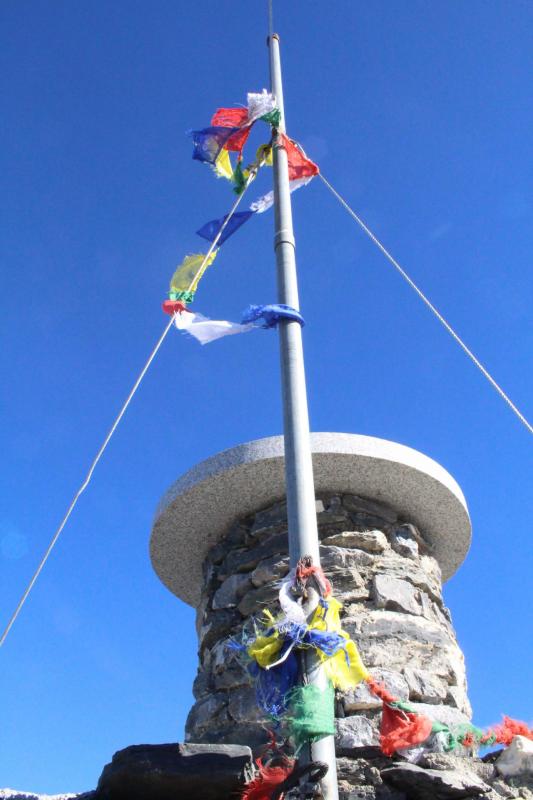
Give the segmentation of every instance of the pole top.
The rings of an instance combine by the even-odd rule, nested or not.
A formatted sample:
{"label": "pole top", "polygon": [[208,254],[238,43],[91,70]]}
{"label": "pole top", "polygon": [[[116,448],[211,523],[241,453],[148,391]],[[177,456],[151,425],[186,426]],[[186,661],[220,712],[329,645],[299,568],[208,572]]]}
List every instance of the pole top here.
{"label": "pole top", "polygon": [[[284,444],[282,435],[249,442],[219,453],[196,465],[175,482],[163,497],[156,512],[150,543],[152,565],[160,578],[170,591],[192,606],[198,605],[203,584],[202,563],[209,549],[224,536],[233,522],[285,498]],[[464,495],[453,477],[438,463],[419,452],[403,445],[378,438],[346,433],[312,433],[311,445],[316,493],[329,492],[357,495],[387,503],[407,520],[417,525],[432,548],[445,580],[452,576],[464,560],[470,544],[471,526]]]}

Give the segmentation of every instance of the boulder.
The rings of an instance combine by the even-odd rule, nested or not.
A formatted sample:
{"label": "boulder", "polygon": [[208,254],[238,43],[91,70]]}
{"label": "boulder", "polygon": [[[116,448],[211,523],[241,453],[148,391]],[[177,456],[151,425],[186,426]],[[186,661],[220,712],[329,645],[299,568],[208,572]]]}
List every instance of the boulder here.
{"label": "boulder", "polygon": [[337,719],[335,723],[336,727],[335,742],[338,749],[342,751],[365,748],[378,745],[379,744],[378,733],[372,726],[369,720],[363,716],[354,715],[346,718]]}
{"label": "boulder", "polygon": [[412,800],[456,800],[474,797],[490,792],[490,787],[465,765],[463,769],[443,770],[425,769],[414,764],[406,763],[397,763],[380,771],[383,780],[401,790]]}
{"label": "boulder", "polygon": [[523,736],[516,735],[511,743],[499,756],[495,763],[496,768],[500,774],[507,778],[527,774],[533,774],[533,741]]}
{"label": "boulder", "polygon": [[237,745],[181,744],[133,745],[116,753],[110,764],[106,765],[98,782],[97,795],[99,800],[179,800],[225,800],[229,797],[238,796],[245,782],[245,776],[252,766],[252,757],[250,747]]}

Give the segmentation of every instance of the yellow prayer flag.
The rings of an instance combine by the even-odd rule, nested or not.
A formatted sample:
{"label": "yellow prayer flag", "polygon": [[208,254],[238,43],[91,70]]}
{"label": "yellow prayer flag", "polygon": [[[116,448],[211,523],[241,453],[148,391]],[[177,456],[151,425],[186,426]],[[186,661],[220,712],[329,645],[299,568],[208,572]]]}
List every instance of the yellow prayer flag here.
{"label": "yellow prayer flag", "polygon": [[177,268],[172,277],[170,284],[170,293],[194,292],[203,273],[207,267],[211,265],[217,255],[217,250],[214,250],[202,268],[202,265],[205,259],[205,254],[197,254],[187,255],[182,262]]}
{"label": "yellow prayer flag", "polygon": [[264,157],[264,165],[269,166],[273,166],[273,153],[272,148],[270,144],[262,144],[258,149],[256,153],[256,159],[259,164]]}
{"label": "yellow prayer flag", "polygon": [[217,176],[232,180],[233,172],[228,150],[222,148],[213,166],[214,171]]}
{"label": "yellow prayer flag", "polygon": [[248,648],[248,655],[256,661],[260,667],[265,668],[275,661],[283,644],[283,639],[279,637],[278,631],[276,631],[269,636],[258,636],[255,640]]}
{"label": "yellow prayer flag", "polygon": [[311,628],[336,632],[346,640],[345,648],[332,657],[328,657],[325,653],[317,650],[319,656],[323,664],[325,673],[335,687],[344,691],[350,688],[354,688],[358,683],[367,678],[369,674],[362,661],[355,643],[341,627],[340,616],[341,604],[334,598],[328,598],[328,607],[325,611],[320,605],[316,608],[310,624]]}

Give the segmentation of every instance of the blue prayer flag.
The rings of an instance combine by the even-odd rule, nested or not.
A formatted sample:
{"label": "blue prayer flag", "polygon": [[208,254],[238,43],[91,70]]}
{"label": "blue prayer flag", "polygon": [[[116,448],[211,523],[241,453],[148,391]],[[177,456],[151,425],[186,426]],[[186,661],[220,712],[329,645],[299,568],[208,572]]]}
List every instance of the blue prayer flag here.
{"label": "blue prayer flag", "polygon": [[[247,210],[243,212],[235,212],[229,220],[218,242],[219,246],[223,244],[238,228],[252,216],[255,212]],[[213,242],[228,216],[226,214],[223,218],[210,221],[197,231],[197,234],[208,241]]]}
{"label": "blue prayer flag", "polygon": [[239,128],[209,127],[198,131],[192,131],[191,134],[193,141],[193,154],[192,158],[204,162],[214,165],[223,147],[228,140]]}

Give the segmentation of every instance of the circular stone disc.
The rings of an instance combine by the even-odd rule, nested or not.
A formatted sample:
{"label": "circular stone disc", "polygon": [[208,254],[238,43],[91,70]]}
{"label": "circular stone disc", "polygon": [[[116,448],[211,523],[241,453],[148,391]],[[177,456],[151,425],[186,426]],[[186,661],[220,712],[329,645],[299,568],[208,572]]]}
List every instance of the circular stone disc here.
{"label": "circular stone disc", "polygon": [[[277,436],[252,441],[217,454],[195,466],[174,483],[163,497],[157,510],[150,541],[150,555],[155,572],[170,591],[195,608],[199,602],[203,584],[202,563],[209,549],[222,538],[233,522],[285,498],[284,453],[283,436]],[[457,483],[443,467],[418,451],[396,443],[368,436],[340,433],[312,433],[311,438],[315,491],[357,495],[384,502],[421,530],[441,568],[444,581],[452,576],[466,557],[471,538],[471,525],[464,497]]]}

